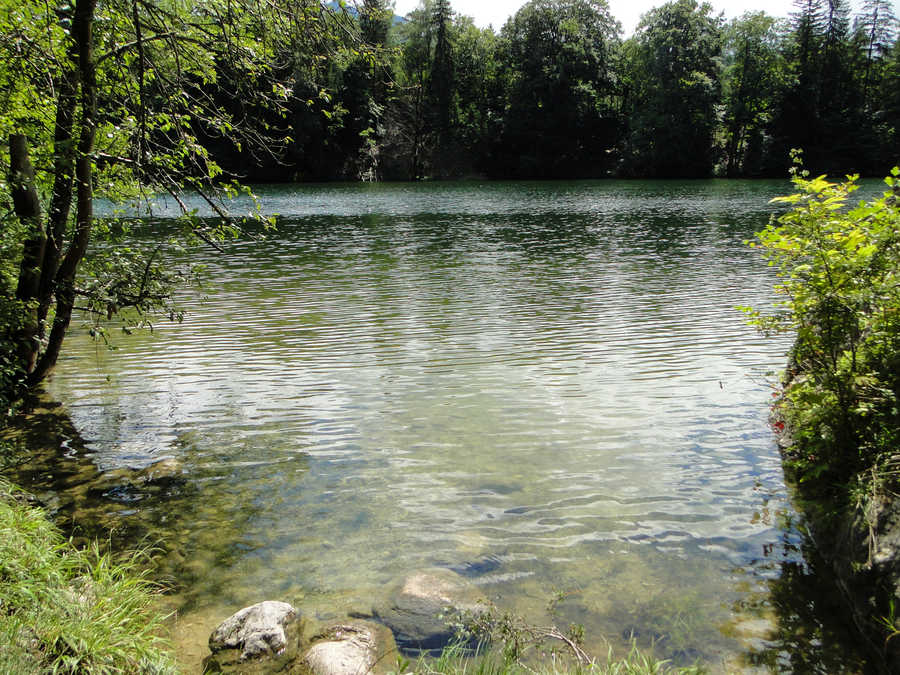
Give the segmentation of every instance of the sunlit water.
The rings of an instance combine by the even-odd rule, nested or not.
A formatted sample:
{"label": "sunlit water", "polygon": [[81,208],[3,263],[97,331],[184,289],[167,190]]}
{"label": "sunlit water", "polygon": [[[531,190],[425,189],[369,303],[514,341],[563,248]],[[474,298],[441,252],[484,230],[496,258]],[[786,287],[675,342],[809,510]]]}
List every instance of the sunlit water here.
{"label": "sunlit water", "polygon": [[[69,457],[108,473],[104,479],[72,472],[61,486],[84,494],[60,506],[72,523],[90,533],[100,523],[163,546],[161,569],[176,589],[170,604],[179,612],[174,637],[186,667],[197,667],[210,630],[235,609],[263,599],[286,599],[321,620],[370,609],[391,582],[425,566],[449,567],[466,576],[497,604],[537,623],[584,624],[590,650],[605,658],[608,643],[621,652],[632,640],[677,663],[706,662],[714,670],[750,670],[755,662],[790,671],[795,646],[778,631],[787,575],[804,567],[767,415],[774,372],[783,366],[789,338],[762,338],[734,307],[771,304],[773,273],[745,242],[774,212],[767,200],[789,188],[785,182],[619,182],[272,187],[258,189],[264,211],[280,214],[277,232],[230,245],[226,255],[197,249],[188,258],[208,265],[205,289],[184,293],[185,321],[115,340],[115,352],[90,340],[84,327],[74,328],[47,393],[61,402],[83,442],[62,441]],[[175,479],[145,485],[128,474],[166,457],[180,466]],[[561,593],[552,617],[546,608]]]}

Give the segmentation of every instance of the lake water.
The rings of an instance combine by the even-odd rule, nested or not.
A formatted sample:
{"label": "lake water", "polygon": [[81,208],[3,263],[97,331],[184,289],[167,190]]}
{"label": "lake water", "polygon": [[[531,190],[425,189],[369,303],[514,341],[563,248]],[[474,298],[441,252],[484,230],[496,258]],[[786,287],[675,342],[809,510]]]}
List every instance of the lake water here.
{"label": "lake water", "polygon": [[[172,584],[176,642],[186,669],[197,668],[211,628],[239,607],[266,599],[287,600],[323,621],[371,608],[392,582],[421,567],[448,567],[467,577],[498,605],[535,623],[584,624],[589,651],[605,658],[608,645],[623,652],[631,640],[678,664],[703,660],[714,671],[853,672],[860,667],[826,618],[832,612],[803,553],[767,416],[776,372],[784,365],[789,337],[766,339],[747,326],[736,305],[768,306],[775,275],[744,242],[768,222],[770,198],[790,190],[787,181],[607,182],[260,187],[257,191],[266,212],[280,214],[277,232],[229,244],[225,255],[198,249],[186,258],[208,266],[204,289],[183,291],[186,320],[114,340],[114,352],[95,342],[77,321],[46,392],[72,422],[47,430],[49,415],[35,414],[33,424],[51,447],[17,471],[58,508],[62,520],[89,535],[113,526],[115,541],[160,543],[159,574]],[[132,473],[162,459],[177,475],[146,484]],[[154,223],[164,225],[170,206],[160,204]]]}

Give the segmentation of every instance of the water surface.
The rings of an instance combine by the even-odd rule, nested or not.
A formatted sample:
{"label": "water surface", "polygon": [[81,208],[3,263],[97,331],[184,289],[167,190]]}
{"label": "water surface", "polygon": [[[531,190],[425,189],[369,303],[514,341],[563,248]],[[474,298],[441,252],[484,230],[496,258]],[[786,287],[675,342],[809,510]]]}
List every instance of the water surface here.
{"label": "water surface", "polygon": [[[204,290],[183,292],[186,319],[115,341],[114,352],[91,340],[85,327],[75,327],[47,393],[64,407],[83,443],[71,451],[107,476],[67,509],[72,521],[89,531],[95,521],[163,543],[162,572],[175,584],[176,636],[185,664],[197,665],[210,630],[231,611],[263,599],[285,599],[323,620],[367,609],[402,575],[427,566],[449,567],[467,576],[498,604],[535,622],[583,623],[594,653],[625,649],[631,639],[680,664],[702,659],[715,670],[797,669],[824,659],[813,635],[800,658],[779,630],[779,584],[805,569],[767,416],[773,372],[782,367],[790,339],[766,339],[748,327],[735,306],[770,304],[773,273],[744,243],[770,216],[769,199],[788,190],[787,182],[611,182],[313,186],[258,188],[264,211],[279,214],[277,232],[233,243],[225,255],[196,249],[187,258],[208,265]],[[164,459],[179,467],[174,478],[144,484],[129,472]],[[160,202],[147,228],[164,226],[173,206]]]}

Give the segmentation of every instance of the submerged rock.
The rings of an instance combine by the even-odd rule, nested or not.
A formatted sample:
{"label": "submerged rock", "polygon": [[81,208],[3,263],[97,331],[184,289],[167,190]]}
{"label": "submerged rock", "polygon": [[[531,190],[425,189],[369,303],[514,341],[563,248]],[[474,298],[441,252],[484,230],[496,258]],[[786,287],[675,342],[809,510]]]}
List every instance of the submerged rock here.
{"label": "submerged rock", "polygon": [[204,672],[211,673],[221,672],[260,673],[277,672],[288,666],[296,657],[299,652],[302,624],[299,612],[287,602],[265,601],[240,610],[224,621],[210,636],[209,645],[212,654],[204,662]]}
{"label": "submerged rock", "polygon": [[373,616],[392,630],[400,648],[406,651],[416,652],[425,651],[434,652],[443,649],[455,636],[454,622],[468,614],[478,614],[487,610],[487,602],[476,587],[458,574],[448,569],[435,568],[414,573],[394,588],[383,606],[373,608]]}
{"label": "submerged rock", "polygon": [[307,649],[302,658],[302,665],[313,675],[364,675],[370,673],[378,674],[390,672],[396,665],[397,646],[390,630],[382,625],[360,620],[350,620],[329,626],[320,634],[312,638],[313,644]]}

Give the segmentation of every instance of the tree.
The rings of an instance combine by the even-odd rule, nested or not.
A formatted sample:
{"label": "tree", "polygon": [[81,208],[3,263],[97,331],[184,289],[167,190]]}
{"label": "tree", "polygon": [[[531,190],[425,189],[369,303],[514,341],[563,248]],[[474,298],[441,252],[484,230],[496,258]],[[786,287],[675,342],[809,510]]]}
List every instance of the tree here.
{"label": "tree", "polygon": [[891,3],[887,0],[866,0],[863,6],[864,10],[862,15],[857,18],[855,29],[863,38],[862,43],[865,53],[863,97],[867,105],[873,104],[870,97],[872,91],[873,75],[878,63],[888,54],[892,41],[896,34],[896,18],[893,13]]}
{"label": "tree", "polygon": [[468,166],[467,157],[458,148],[458,96],[456,60],[457,56],[458,18],[448,0],[423,0],[396,32],[399,45],[400,59],[396,69],[396,95],[388,106],[389,130],[384,154],[393,155],[404,166],[403,177],[415,179],[426,177],[444,178],[464,172]]}
{"label": "tree", "polygon": [[414,180],[422,177],[430,170],[430,157],[433,140],[430,110],[427,97],[433,50],[433,38],[431,16],[431,6],[427,0],[423,0],[419,7],[408,14],[405,22],[398,27],[395,33],[397,48],[396,78],[393,95],[388,103],[386,113],[386,133],[382,153],[393,161],[386,166],[387,175]]}
{"label": "tree", "polygon": [[722,45],[721,19],[713,16],[711,4],[698,4],[693,0],[675,0],[652,10],[643,16],[628,51],[629,91],[625,106],[630,126],[625,146],[626,171],[634,175],[668,177],[701,177],[711,174],[715,159],[716,108],[720,97],[720,56]]}
{"label": "tree", "polygon": [[[237,230],[239,223],[231,218],[215,195],[234,192],[201,140],[216,134],[227,138],[247,153],[252,148],[264,152],[282,139],[268,135],[264,125],[250,124],[208,92],[216,87],[236,86],[232,94],[247,109],[266,109],[278,115],[285,111],[292,85],[285,40],[314,43],[326,38],[331,25],[319,2],[214,0],[174,3],[163,0],[81,0],[56,8],[36,0],[23,0],[0,9],[0,130],[7,145],[1,172],[8,178],[1,188],[14,201],[13,217],[4,218],[3,235],[10,249],[17,248],[20,262],[14,299],[8,283],[3,305],[16,307],[3,330],[4,339],[15,346],[16,359],[7,368],[8,379],[34,384],[42,380],[55,364],[76,307],[96,317],[122,316],[131,323],[145,321],[150,311],[171,309],[169,288],[179,275],[164,264],[163,241],[146,250],[113,242],[97,255],[89,254],[91,241],[114,230],[96,219],[92,208],[97,195],[115,199],[158,191],[168,191],[183,208],[186,240],[211,243]],[[199,219],[180,198],[185,191],[200,193],[221,219]],[[224,72],[241,75],[226,82],[219,76]]]}
{"label": "tree", "polygon": [[895,41],[885,65],[884,73],[880,88],[880,99],[884,113],[885,136],[883,139],[884,147],[897,154],[900,147],[900,36]]}
{"label": "tree", "polygon": [[379,147],[383,132],[384,109],[387,99],[387,86],[392,77],[388,63],[387,42],[392,12],[387,8],[385,0],[364,0],[358,10],[359,47],[351,51],[350,61],[344,66],[331,61],[336,68],[335,79],[339,82],[334,88],[343,113],[336,130],[336,153],[343,165],[338,170],[341,178],[375,180],[379,174]]}
{"label": "tree", "polygon": [[784,69],[781,53],[781,31],[777,20],[761,12],[748,12],[728,25],[725,32],[723,91],[726,175],[758,175],[762,170],[766,141],[765,132],[773,114],[776,97]]}
{"label": "tree", "polygon": [[497,36],[491,28],[479,29],[470,17],[457,16],[453,28],[455,52],[456,129],[454,135],[457,156],[461,156],[468,169],[484,173],[491,162],[488,152],[501,132],[503,105],[503,83],[500,78],[500,65],[498,58]]}
{"label": "tree", "polygon": [[434,44],[427,90],[434,126],[437,136],[437,151],[442,155],[446,153],[450,139],[451,125],[455,122],[452,108],[455,90],[454,75],[454,58],[450,35],[453,13],[448,0],[434,0],[431,16],[431,31],[434,37]]}
{"label": "tree", "polygon": [[610,153],[618,139],[620,123],[614,104],[617,93],[615,62],[621,28],[611,15],[606,0],[533,0],[521,8],[502,29],[500,50],[501,76],[506,82],[507,98],[504,127],[499,142],[497,171],[519,177],[547,177],[603,175],[610,169]]}
{"label": "tree", "polygon": [[864,87],[849,29],[849,14],[845,0],[803,0],[797,4],[798,10],[792,17],[791,34],[785,54],[789,65],[771,127],[773,141],[770,167],[774,173],[786,169],[791,148],[805,148],[805,160],[811,169],[818,172],[872,171],[881,161],[873,161],[870,150],[881,143],[865,114]]}

